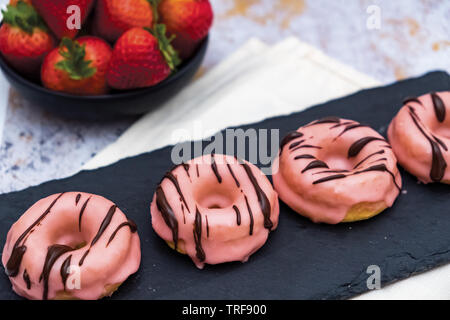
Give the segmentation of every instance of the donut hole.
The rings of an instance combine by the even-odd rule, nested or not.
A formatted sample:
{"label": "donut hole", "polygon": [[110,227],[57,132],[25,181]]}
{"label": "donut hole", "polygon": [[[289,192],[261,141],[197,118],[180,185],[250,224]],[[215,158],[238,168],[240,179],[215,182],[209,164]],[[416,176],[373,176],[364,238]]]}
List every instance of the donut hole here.
{"label": "donut hole", "polygon": [[55,240],[54,243],[55,243],[68,246],[76,250],[80,249],[86,246],[88,242],[86,240],[75,237],[69,235],[69,236],[60,237]]}
{"label": "donut hole", "polygon": [[213,204],[211,205],[210,205],[206,208],[213,209],[221,209],[224,207],[218,204]]}
{"label": "donut hole", "polygon": [[346,148],[339,147],[339,144],[332,144],[327,148],[326,152],[320,152],[317,158],[326,163],[329,168],[328,170],[337,170],[335,171],[346,170],[351,171],[355,165],[354,161],[357,160],[353,158],[349,159]]}
{"label": "donut hole", "polygon": [[233,198],[229,197],[229,195],[218,192],[217,191],[219,190],[215,190],[212,192],[207,193],[209,194],[200,195],[197,199],[197,203],[202,207],[210,209],[223,209],[231,206],[233,202]]}
{"label": "donut hole", "polygon": [[194,197],[196,202],[200,207],[207,208],[213,210],[218,210],[226,208],[231,207],[235,201],[238,195],[236,191],[237,190],[236,186],[232,187],[224,183],[213,182],[209,181],[210,182],[202,182],[201,184],[197,184],[194,188]]}
{"label": "donut hole", "polygon": [[337,170],[335,171],[346,170],[351,171],[353,168],[353,161],[351,161],[347,158],[342,157],[333,155],[329,155],[323,160],[328,166],[330,171],[331,170]]}
{"label": "donut hole", "polygon": [[78,228],[69,227],[67,228],[61,228],[54,232],[52,236],[52,243],[54,243],[68,246],[76,250],[80,249],[86,246],[89,242],[86,238],[83,232],[79,232]]}

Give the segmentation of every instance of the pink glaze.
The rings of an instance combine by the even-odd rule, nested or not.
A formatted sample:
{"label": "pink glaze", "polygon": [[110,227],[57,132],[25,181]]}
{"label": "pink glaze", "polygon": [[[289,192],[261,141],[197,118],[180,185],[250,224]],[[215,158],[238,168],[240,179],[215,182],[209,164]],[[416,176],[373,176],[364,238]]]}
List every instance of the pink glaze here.
{"label": "pink glaze", "polygon": [[[287,136],[282,142],[280,154],[274,161],[273,170],[273,180],[275,189],[282,200],[295,211],[317,223],[321,222],[333,224],[342,222],[351,207],[362,202],[375,202],[384,201],[386,206],[390,207],[398,195],[401,187],[401,177],[398,170],[396,158],[388,144],[380,134],[366,126],[362,126],[354,121],[331,117],[310,123]],[[360,140],[367,137],[374,137],[370,140]]]}
{"label": "pink glaze", "polygon": [[[265,175],[255,166],[245,161],[238,163],[235,157],[218,155],[208,155],[194,159],[185,164],[176,167],[164,177],[154,196],[151,206],[152,225],[156,233],[167,242],[177,242],[177,248],[188,254],[200,270],[206,264],[216,264],[233,261],[240,261],[244,262],[266,242],[270,231],[277,227],[279,212],[278,197]],[[176,221],[177,228],[168,227],[174,223],[164,219],[171,210]],[[164,196],[169,207],[161,208]],[[255,183],[251,182],[252,175]],[[175,187],[179,184],[179,190]]]}
{"label": "pink glaze", "polygon": [[[131,232],[132,228],[128,226],[121,227],[107,247],[107,244],[115,230],[123,223],[128,223],[127,218],[120,209],[114,207],[112,202],[100,196],[78,192],[59,193],[40,200],[27,210],[11,228],[7,236],[7,240],[3,250],[2,263],[6,267],[17,240],[31,226],[50,208],[48,214],[36,224],[19,244],[27,247],[16,275],[9,278],[16,293],[29,299],[43,299],[45,280],[39,281],[45,264],[48,247],[55,245],[65,245],[73,248],[84,242],[84,247],[62,254],[51,267],[48,279],[48,299],[53,299],[58,292],[64,291],[64,286],[61,274],[61,268],[65,260],[71,255],[70,265],[77,266],[89,247],[90,251],[79,270],[80,280],[80,289],[65,289],[72,297],[80,299],[97,299],[107,293],[104,286],[121,283],[138,270],[141,258],[139,237],[136,231]],[[97,242],[90,247],[91,243],[98,233],[105,218],[109,212],[113,212],[110,220]],[[67,279],[66,287],[74,287],[76,274],[71,274]],[[28,289],[23,275],[26,269],[32,287]],[[79,228],[79,218],[82,211],[81,232]]]}
{"label": "pink glaze", "polygon": [[409,98],[405,100],[404,105],[390,124],[388,131],[388,138],[391,144],[401,166],[414,175],[423,183],[438,182],[443,182],[450,183],[450,169],[447,167],[450,162],[450,153],[448,149],[450,145],[450,91],[428,94],[416,98]]}

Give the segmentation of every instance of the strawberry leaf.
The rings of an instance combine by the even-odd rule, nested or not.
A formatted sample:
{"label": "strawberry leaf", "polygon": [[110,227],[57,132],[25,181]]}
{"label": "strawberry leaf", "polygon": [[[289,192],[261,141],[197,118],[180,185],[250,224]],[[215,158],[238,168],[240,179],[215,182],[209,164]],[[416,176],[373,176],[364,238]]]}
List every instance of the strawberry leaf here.
{"label": "strawberry leaf", "polygon": [[21,0],[15,6],[9,5],[7,6],[7,10],[2,10],[4,22],[12,26],[18,27],[20,28],[29,34],[33,34],[34,28],[39,28],[42,30],[47,31],[48,29],[43,19],[31,5]]}
{"label": "strawberry leaf", "polygon": [[153,29],[146,28],[150,33],[158,39],[159,48],[171,70],[176,72],[176,67],[181,63],[181,59],[179,57],[177,51],[172,47],[171,43],[175,37],[175,36],[168,38],[166,35],[166,26],[163,24],[155,24]]}
{"label": "strawberry leaf", "polygon": [[64,37],[61,41],[59,53],[64,59],[55,64],[55,67],[60,70],[67,72],[69,76],[72,80],[80,80],[85,79],[91,77],[96,73],[97,69],[91,66],[92,60],[85,60],[85,45],[80,45],[79,41],[72,40],[66,37]]}

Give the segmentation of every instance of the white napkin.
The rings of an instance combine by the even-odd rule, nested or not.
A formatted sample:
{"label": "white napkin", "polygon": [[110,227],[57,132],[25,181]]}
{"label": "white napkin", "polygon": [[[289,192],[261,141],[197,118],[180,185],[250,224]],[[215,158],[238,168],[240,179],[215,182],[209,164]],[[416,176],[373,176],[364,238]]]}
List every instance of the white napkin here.
{"label": "white napkin", "polygon": [[[252,39],[223,62],[186,88],[160,108],[144,116],[129,129],[114,143],[101,152],[86,165],[83,169],[92,169],[113,163],[123,158],[146,152],[178,142],[172,138],[173,129],[184,129],[189,134],[184,138],[194,140],[205,138],[226,127],[258,121],[269,117],[301,111],[310,106],[352,93],[361,89],[381,85],[377,81],[356,71],[351,68],[336,61],[314,48],[294,38],[289,38],[273,47],[269,47],[258,40]],[[405,279],[380,290],[372,291],[355,298],[362,299],[450,299],[450,264],[423,274]]]}

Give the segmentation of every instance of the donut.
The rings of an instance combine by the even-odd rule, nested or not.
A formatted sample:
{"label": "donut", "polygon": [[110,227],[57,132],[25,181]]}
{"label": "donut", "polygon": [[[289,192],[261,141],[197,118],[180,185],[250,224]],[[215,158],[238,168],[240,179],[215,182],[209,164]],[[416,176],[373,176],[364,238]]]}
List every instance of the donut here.
{"label": "donut", "polygon": [[450,142],[450,117],[448,114],[450,111],[450,91],[445,92],[431,93],[416,98],[411,97],[404,100],[403,106],[391,122],[388,129],[388,138],[398,159],[399,164],[407,171],[418,178],[422,183],[440,182],[450,184],[450,171],[447,166],[450,161],[450,154],[449,150]]}
{"label": "donut", "polygon": [[111,295],[129,276],[138,270],[141,258],[140,241],[135,223],[127,218],[121,210],[112,202],[100,196],[81,192],[69,192],[52,195],[40,200],[27,210],[12,226],[8,233],[2,256],[2,261],[15,293],[32,300],[63,299],[77,299],[92,300]]}
{"label": "donut", "polygon": [[254,164],[225,155],[213,154],[199,157],[177,166],[166,173],[156,190],[151,205],[152,226],[156,233],[174,249],[181,253],[188,255],[199,269],[203,268],[205,264],[216,264],[234,261],[240,261],[244,262],[266,242],[270,231],[274,230],[278,224],[279,208],[278,197],[266,176]]}
{"label": "donut", "polygon": [[318,223],[336,224],[342,222],[350,222],[368,219],[380,213],[388,207],[392,206],[401,189],[401,177],[398,170],[396,158],[389,144],[379,133],[367,126],[351,120],[342,119],[337,117],[328,117],[310,123],[287,135],[281,142],[279,154],[273,163],[272,172],[274,186],[279,195],[280,199],[296,212]]}

